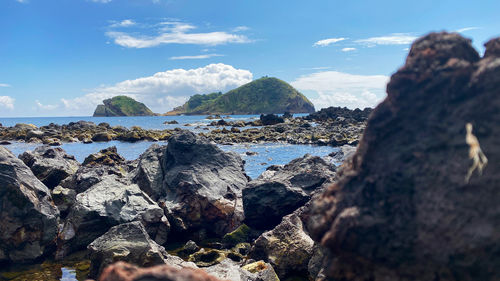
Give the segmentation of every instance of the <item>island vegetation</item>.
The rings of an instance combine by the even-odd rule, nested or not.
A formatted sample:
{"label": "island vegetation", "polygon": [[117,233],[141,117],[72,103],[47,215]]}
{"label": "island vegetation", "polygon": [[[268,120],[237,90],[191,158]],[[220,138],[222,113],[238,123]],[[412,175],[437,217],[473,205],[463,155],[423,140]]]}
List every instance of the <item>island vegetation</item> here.
{"label": "island vegetation", "polygon": [[194,95],[182,106],[175,108],[171,111],[166,113],[166,115],[179,115],[183,114],[190,115],[219,114],[274,114],[287,112],[294,113],[311,113],[315,111],[313,104],[302,94],[287,83],[279,79],[271,77],[263,77],[232,90],[224,94],[220,92],[206,95]]}
{"label": "island vegetation", "polygon": [[142,103],[137,101],[132,98],[125,96],[116,96],[112,98],[104,100],[102,105],[98,105],[93,115],[95,117],[101,117],[124,116],[153,116],[155,115],[147,106]]}

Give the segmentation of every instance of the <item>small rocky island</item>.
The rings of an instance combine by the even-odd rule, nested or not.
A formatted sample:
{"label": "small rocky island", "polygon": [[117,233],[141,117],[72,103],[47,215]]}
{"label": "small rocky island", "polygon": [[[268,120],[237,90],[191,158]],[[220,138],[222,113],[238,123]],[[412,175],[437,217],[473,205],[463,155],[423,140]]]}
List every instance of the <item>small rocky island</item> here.
{"label": "small rocky island", "polygon": [[126,96],[116,96],[112,98],[104,100],[102,104],[97,106],[93,115],[95,117],[103,117],[126,116],[153,116],[155,115],[146,105],[131,98]]}
{"label": "small rocky island", "polygon": [[193,115],[222,114],[281,114],[286,112],[293,113],[311,113],[315,111],[313,104],[302,94],[287,83],[279,79],[271,77],[263,77],[232,90],[224,94],[220,93],[213,93],[206,95],[194,95],[183,105],[171,111],[166,113],[166,115],[178,115],[182,114]]}

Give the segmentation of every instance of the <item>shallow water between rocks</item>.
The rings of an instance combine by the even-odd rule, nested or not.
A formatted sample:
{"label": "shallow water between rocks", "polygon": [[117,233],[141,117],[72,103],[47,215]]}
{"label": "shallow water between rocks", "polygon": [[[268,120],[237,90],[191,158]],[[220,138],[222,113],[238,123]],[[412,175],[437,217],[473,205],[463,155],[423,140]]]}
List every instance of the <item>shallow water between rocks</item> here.
{"label": "shallow water between rocks", "polygon": [[[264,143],[260,144],[248,144],[218,145],[221,149],[239,154],[245,161],[245,170],[248,176],[253,179],[258,177],[268,167],[272,165],[282,165],[306,154],[322,157],[340,149],[335,147],[325,146],[284,144],[278,143]],[[35,265],[0,267],[0,280],[28,280],[32,281],[41,280],[57,280],[66,281],[85,280],[88,272],[89,263],[80,252],[76,257],[71,257],[63,261],[54,261],[48,260]],[[122,125],[126,127],[137,126],[154,129],[167,129],[174,125],[162,125],[163,121],[170,120],[177,120],[180,124],[174,126],[195,131],[194,127],[182,127],[182,122],[199,124],[214,121],[198,116],[171,116],[167,117],[142,117],[88,118],[74,117],[42,118],[12,118],[0,119],[4,126],[12,126],[18,123],[31,123],[37,126],[47,125],[52,122],[59,124],[65,124],[82,120],[91,121],[95,123],[106,122],[112,125]],[[116,146],[119,154],[128,160],[134,160],[149,147],[153,144],[166,145],[168,142],[157,142],[143,141],[135,143],[117,141],[97,142],[88,144],[78,143],[65,143],[61,146],[69,155],[73,155],[80,163],[90,154],[111,146]],[[28,150],[32,150],[41,145],[34,143],[15,142],[4,146],[16,155]],[[247,120],[259,116],[232,116],[233,119]],[[306,280],[297,277],[291,280]],[[331,163],[337,165],[341,163]]]}

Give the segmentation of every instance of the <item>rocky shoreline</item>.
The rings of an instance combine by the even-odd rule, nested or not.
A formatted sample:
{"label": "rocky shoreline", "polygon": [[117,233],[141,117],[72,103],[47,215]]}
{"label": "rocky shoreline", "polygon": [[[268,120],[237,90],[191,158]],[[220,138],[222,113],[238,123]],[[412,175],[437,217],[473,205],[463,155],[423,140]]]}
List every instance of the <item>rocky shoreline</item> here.
{"label": "rocky shoreline", "polygon": [[248,281],[308,280],[385,281],[453,281],[500,280],[500,189],[500,95],[500,38],[489,40],[482,58],[468,40],[455,33],[430,33],[414,43],[404,66],[393,75],[388,85],[388,97],[371,113],[356,151],[347,147],[329,157],[345,161],[339,169],[321,158],[306,155],[281,166],[272,166],[253,181],[245,174],[240,156],[220,149],[206,137],[182,130],[170,137],[167,146],[153,145],[136,160],[127,162],[112,147],[88,156],[81,165],[59,148],[44,146],[17,158],[4,147],[0,147],[0,259],[1,265],[37,263],[46,258],[67,259],[83,250],[90,262],[82,265],[88,277],[103,281],[161,280],[166,281],[212,281],[223,280]]}
{"label": "rocky shoreline", "polygon": [[[243,160],[236,154],[223,151],[207,139],[185,130],[169,138],[168,146],[153,145],[135,161],[125,161],[113,146],[88,156],[81,165],[61,148],[46,145],[24,153],[17,158],[4,148],[0,146],[0,186],[7,188],[7,192],[0,193],[4,208],[2,218],[10,223],[0,227],[2,233],[0,263],[5,264],[35,263],[47,258],[62,260],[83,250],[90,263],[88,270],[89,277],[97,278],[106,266],[118,260],[130,262],[140,266],[168,264],[177,268],[202,268],[221,279],[239,276],[244,280],[277,280],[296,275],[306,278],[311,274],[308,269],[313,246],[318,247],[307,234],[299,217],[304,211],[290,215],[333,181],[336,168],[320,157],[306,155],[284,166],[272,166],[256,180],[250,180],[243,170]],[[302,239],[309,250],[304,251],[297,237]],[[274,229],[284,227],[290,230],[289,234]],[[288,214],[293,223],[280,220]],[[299,253],[302,257],[299,262],[291,257]],[[186,244],[174,250],[171,245]],[[274,193],[268,192],[271,186]],[[19,186],[25,187],[19,192]]]}
{"label": "rocky shoreline", "polygon": [[[248,122],[236,122],[229,119],[221,119],[210,123],[203,127],[198,125],[196,129],[203,130],[199,134],[219,144],[244,143],[254,143],[277,142],[295,144],[309,144],[337,146],[347,144],[356,145],[364,129],[370,110],[352,110],[340,108],[330,108],[330,111],[323,110],[302,118],[293,118],[290,114],[289,118],[277,118],[277,122],[269,116],[262,116],[260,120]],[[55,146],[68,142],[81,142],[86,143],[111,141],[115,140],[127,142],[148,141],[164,141],[192,124],[184,124],[175,129],[155,130],[143,129],[139,127],[126,128],[122,126],[111,126],[107,123],[96,124],[88,121],[80,121],[62,125],[54,124],[38,127],[31,124],[20,124],[10,127],[0,127],[0,142],[6,143],[15,142],[40,143]]]}

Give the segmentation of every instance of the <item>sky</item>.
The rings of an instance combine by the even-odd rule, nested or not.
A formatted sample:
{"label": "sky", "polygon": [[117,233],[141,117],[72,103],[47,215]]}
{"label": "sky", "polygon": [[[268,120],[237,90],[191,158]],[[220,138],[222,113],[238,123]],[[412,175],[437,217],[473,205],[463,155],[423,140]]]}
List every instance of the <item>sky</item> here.
{"label": "sky", "polygon": [[483,44],[491,38],[500,36],[500,0],[485,0],[478,2],[463,0],[378,1],[290,0],[286,1],[260,0],[197,1],[179,0],[0,0],[0,117],[61,116],[90,116],[101,100],[117,95],[128,95],[144,103],[155,112],[162,113],[184,103],[190,96],[218,91],[224,92],[264,76],[277,77],[289,83],[308,97],[318,109],[330,106],[373,107],[385,97],[385,86],[391,75],[403,64],[412,42],[419,37],[433,31],[457,32],[473,40],[473,44],[480,53],[484,52]]}

